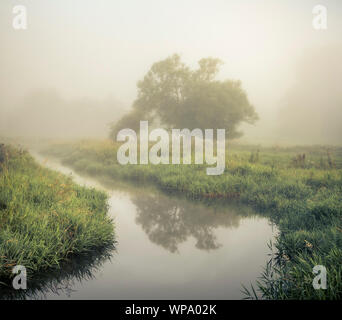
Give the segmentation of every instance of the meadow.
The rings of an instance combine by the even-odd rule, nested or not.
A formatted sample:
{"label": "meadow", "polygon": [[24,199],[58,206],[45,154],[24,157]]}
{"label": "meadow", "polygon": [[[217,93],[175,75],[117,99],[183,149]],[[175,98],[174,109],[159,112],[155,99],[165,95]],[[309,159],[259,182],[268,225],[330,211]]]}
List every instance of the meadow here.
{"label": "meadow", "polygon": [[60,269],[62,264],[68,262],[72,258],[91,254],[108,246],[112,246],[114,242],[114,226],[111,220],[107,215],[107,195],[99,191],[82,187],[74,183],[71,178],[43,167],[36,162],[27,151],[1,144],[0,149],[0,286],[4,290],[11,287],[12,269],[15,265],[22,265],[26,267],[28,281],[40,276],[45,272],[51,273]]}
{"label": "meadow", "polygon": [[[247,283],[243,288],[246,298],[281,299],[340,299],[342,295],[342,171],[342,147],[316,146],[270,147],[229,144],[226,149],[226,168],[224,174],[217,176],[207,176],[205,170],[208,165],[118,165],[116,158],[118,144],[110,141],[83,140],[75,143],[59,142],[54,143],[41,151],[46,155],[61,159],[62,163],[71,167],[77,171],[95,176],[103,176],[115,180],[119,179],[136,183],[149,183],[168,193],[180,193],[196,201],[232,201],[246,204],[252,207],[261,215],[267,217],[276,224],[280,232],[275,243],[269,245],[273,255],[260,277],[257,288],[249,287]],[[312,270],[315,265],[324,265],[327,270],[327,289],[315,290],[312,285],[314,275]]]}

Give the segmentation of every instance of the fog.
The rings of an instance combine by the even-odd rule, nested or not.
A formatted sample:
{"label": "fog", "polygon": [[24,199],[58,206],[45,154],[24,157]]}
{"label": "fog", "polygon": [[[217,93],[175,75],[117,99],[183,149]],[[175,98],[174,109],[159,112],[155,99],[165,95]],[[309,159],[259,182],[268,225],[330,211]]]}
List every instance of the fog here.
{"label": "fog", "polygon": [[[340,144],[342,111],[341,68],[342,44],[342,2],[338,0],[305,1],[253,0],[235,1],[217,0],[208,1],[192,0],[185,1],[129,0],[121,1],[61,0],[57,1],[37,0],[22,0],[18,1],[2,0],[0,4],[0,135],[6,136],[75,137],[106,137],[108,133],[108,124],[119,119],[121,115],[128,111],[137,94],[136,85],[154,62],[164,59],[174,53],[179,53],[186,64],[195,66],[199,59],[210,56],[221,59],[225,63],[219,75],[220,79],[239,79],[261,119],[254,126],[243,125],[244,136],[240,141],[258,143],[314,143]],[[326,6],[328,11],[328,30],[315,30],[312,26],[312,8],[318,4]],[[25,5],[27,9],[27,30],[13,30],[13,6],[17,4]]]}
{"label": "fog", "polygon": [[340,144],[342,136],[342,128],[341,124],[342,116],[342,89],[341,85],[342,73],[342,66],[341,62],[342,52],[342,46],[326,46],[328,47],[315,48],[304,55],[296,67],[296,82],[287,92],[280,104],[277,133],[280,139],[284,141],[296,141],[302,143],[309,143],[313,141],[319,144],[329,143],[334,144]]}
{"label": "fog", "polygon": [[102,100],[89,98],[83,98],[68,100],[64,99],[60,93],[52,89],[40,89],[26,95],[17,102],[11,109],[6,112],[2,126],[3,130],[7,135],[19,137],[26,137],[27,135],[33,138],[55,138],[59,139],[68,138],[102,138],[107,136],[109,127],[111,123],[117,121],[123,113],[121,103],[110,97]]}

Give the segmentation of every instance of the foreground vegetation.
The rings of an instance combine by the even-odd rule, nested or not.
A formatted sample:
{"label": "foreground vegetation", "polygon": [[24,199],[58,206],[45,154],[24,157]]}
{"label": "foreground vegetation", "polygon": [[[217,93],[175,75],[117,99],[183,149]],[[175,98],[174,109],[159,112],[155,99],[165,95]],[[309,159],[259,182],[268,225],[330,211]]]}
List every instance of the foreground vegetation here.
{"label": "foreground vegetation", "polygon": [[[227,155],[226,171],[221,176],[207,176],[205,172],[206,165],[130,165],[122,166],[116,163],[117,145],[110,141],[85,141],[72,144],[64,143],[55,144],[43,152],[61,158],[63,163],[83,172],[90,174],[143,182],[149,182],[168,192],[180,192],[194,199],[233,199],[252,206],[261,214],[268,217],[277,224],[280,233],[274,246],[275,255],[266,267],[259,282],[259,288],[244,289],[247,296],[254,297],[254,289],[256,289],[256,296],[269,299],[340,299],[342,295],[342,184],[342,149],[321,147],[266,148],[246,146],[230,146]],[[315,290],[312,285],[313,276],[312,269],[316,265],[324,265],[327,269],[327,290]]]}
{"label": "foreground vegetation", "polygon": [[7,287],[12,277],[12,268],[16,265],[26,266],[28,279],[38,276],[41,271],[56,269],[69,258],[84,254],[89,254],[96,249],[97,251],[113,244],[113,225],[107,214],[107,195],[101,192],[76,185],[70,178],[38,165],[28,153],[8,146],[0,145],[0,287]]}

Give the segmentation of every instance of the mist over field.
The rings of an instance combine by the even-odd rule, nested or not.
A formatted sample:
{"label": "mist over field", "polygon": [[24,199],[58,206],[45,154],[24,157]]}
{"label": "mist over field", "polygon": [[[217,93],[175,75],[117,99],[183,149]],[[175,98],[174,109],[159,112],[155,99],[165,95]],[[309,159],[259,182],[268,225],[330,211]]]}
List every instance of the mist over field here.
{"label": "mist over field", "polygon": [[[169,319],[165,299],[198,301],[192,314],[208,300],[216,306],[215,299],[316,300],[342,300],[342,86],[342,0],[147,0],[0,0],[0,299],[91,299],[120,300],[111,311],[118,307],[120,316],[158,316],[158,309]],[[135,300],[152,300],[155,307],[139,307]],[[218,314],[231,313],[231,305],[223,310],[217,302]],[[156,310],[154,315],[143,310]]]}
{"label": "mist over field", "polygon": [[245,134],[238,141],[256,143],[279,144],[340,144],[341,131],[342,97],[340,86],[342,67],[340,60],[342,49],[342,6],[340,1],[320,1],[328,10],[328,30],[315,30],[312,26],[312,9],[317,1],[229,1],[175,1],[163,3],[156,1],[103,1],[95,5],[93,1],[21,1],[27,8],[27,30],[14,30],[12,26],[13,12],[13,2],[5,0],[0,3],[0,37],[2,45],[0,59],[0,133],[5,136],[48,137],[54,138],[85,137],[108,137],[110,123],[114,123],[127,113],[137,96],[136,82],[141,80],[154,62],[162,60],[175,53],[179,54],[185,63],[194,68],[202,57],[220,58],[224,63],[218,75],[218,79],[240,80],[249,100],[259,115],[259,120],[253,125],[243,124],[239,127]]}
{"label": "mist over field", "polygon": [[11,136],[23,137],[28,135],[33,138],[91,138],[102,138],[107,136],[110,123],[118,120],[123,113],[123,104],[113,98],[109,97],[103,100],[85,97],[70,100],[66,100],[60,93],[52,89],[39,89],[31,92],[23,97],[15,104],[10,108],[4,112],[2,129]]}
{"label": "mist over field", "polygon": [[335,144],[341,144],[342,130],[341,124],[342,114],[342,93],[341,89],[342,67],[341,61],[342,51],[342,45],[332,45],[313,49],[304,54],[296,65],[296,82],[288,90],[279,104],[278,118],[275,122],[279,124],[277,130],[279,139],[285,139],[302,143],[315,143],[322,144],[326,143]]}

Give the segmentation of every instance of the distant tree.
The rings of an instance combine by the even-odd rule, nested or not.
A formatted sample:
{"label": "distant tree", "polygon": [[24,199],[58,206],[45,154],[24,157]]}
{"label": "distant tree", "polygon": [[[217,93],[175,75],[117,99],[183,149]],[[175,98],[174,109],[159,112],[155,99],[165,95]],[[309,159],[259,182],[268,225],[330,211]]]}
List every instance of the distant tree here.
{"label": "distant tree", "polygon": [[219,59],[209,58],[202,59],[198,62],[199,68],[193,71],[182,62],[179,55],[175,54],[164,60],[154,63],[143,79],[137,83],[139,97],[134,101],[132,110],[111,127],[111,137],[115,139],[117,132],[123,128],[139,129],[139,120],[148,120],[151,125],[156,124],[168,129],[175,128],[203,129],[208,128],[226,128],[227,138],[236,138],[243,134],[236,129],[241,122],[253,123],[259,118],[253,107],[249,102],[246,94],[241,86],[241,82],[230,80],[220,81],[215,79],[222,63]]}

